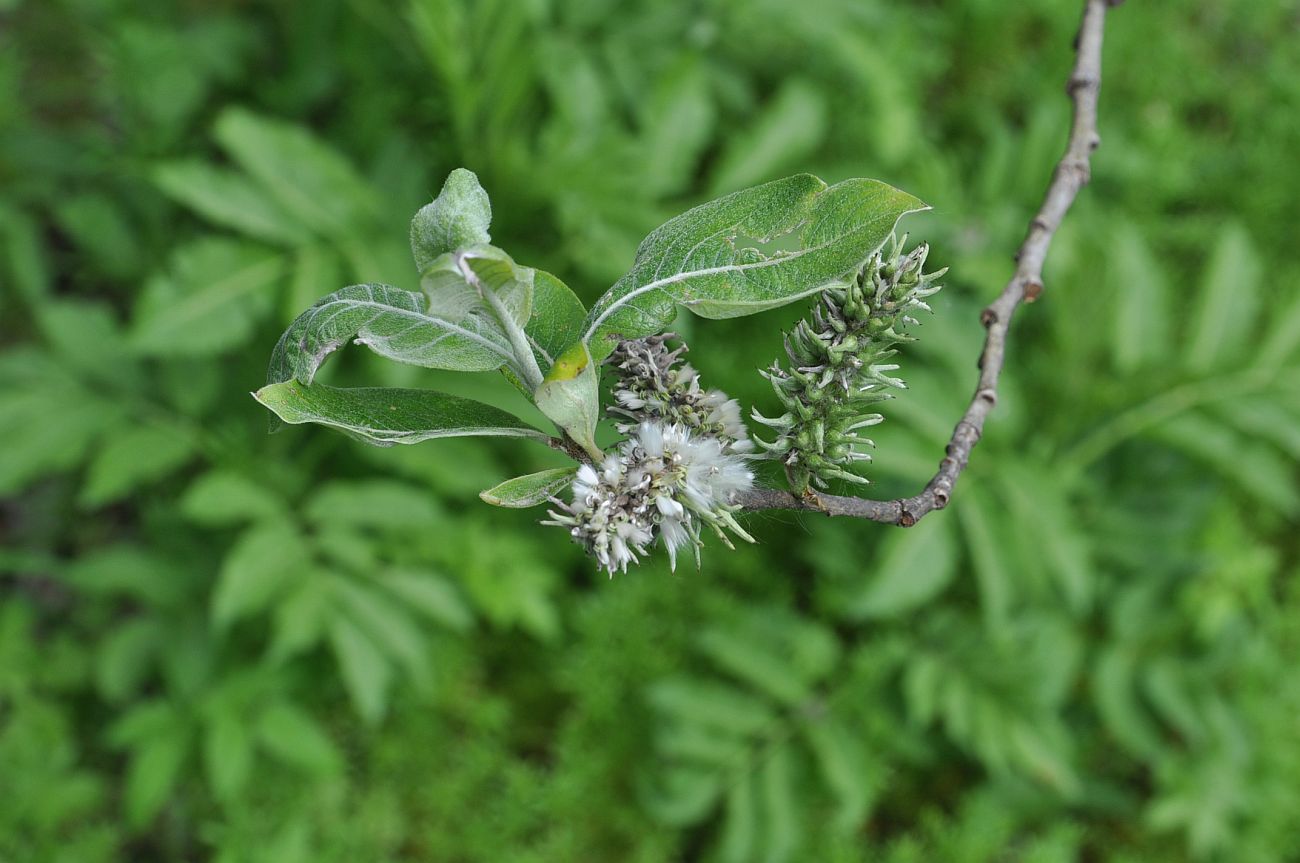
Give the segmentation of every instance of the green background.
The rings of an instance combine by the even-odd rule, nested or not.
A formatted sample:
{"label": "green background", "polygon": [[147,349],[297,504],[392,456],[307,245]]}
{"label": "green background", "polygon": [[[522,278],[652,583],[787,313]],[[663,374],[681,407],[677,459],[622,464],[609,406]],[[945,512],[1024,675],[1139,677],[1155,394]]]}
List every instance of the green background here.
{"label": "green background", "polygon": [[[504,478],[558,463],[531,443],[466,439],[374,450],[315,426],[266,435],[266,412],[250,399],[282,327],[316,298],[357,280],[416,287],[405,238],[409,218],[457,165],[476,170],[494,203],[493,239],[521,262],[558,273],[589,303],[629,266],[636,242],[663,219],[712,196],[797,171],[883,178],[934,205],[904,225],[951,274],[903,363],[910,390],[885,406],[871,493],[911,494],[931,472],[974,383],[979,308],[996,294],[1065,140],[1076,2],[457,0],[269,2],[2,0],[0,29],[0,860],[8,861],[923,861],[1300,860],[1300,598],[1297,594],[1300,430],[1300,167],[1300,9],[1294,1],[1129,2],[1109,15],[1095,174],[1051,249],[1044,296],[1016,319],[1000,403],[949,508],[910,531],[778,512],[745,519],[761,544],[730,552],[710,542],[701,572],[654,562],[608,581],[539,512],[490,509],[475,495]],[[678,321],[706,382],[771,415],[776,401],[760,376],[801,307],[730,321]],[[334,383],[423,386],[517,407],[504,380],[395,366],[347,349],[321,375]]]}

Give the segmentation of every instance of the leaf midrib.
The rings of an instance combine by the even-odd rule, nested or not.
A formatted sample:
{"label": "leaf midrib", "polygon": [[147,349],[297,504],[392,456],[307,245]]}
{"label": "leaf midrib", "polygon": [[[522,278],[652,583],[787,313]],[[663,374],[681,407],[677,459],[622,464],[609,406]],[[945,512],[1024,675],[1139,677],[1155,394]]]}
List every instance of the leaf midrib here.
{"label": "leaf midrib", "polygon": [[[317,310],[323,310],[332,305],[372,306],[401,316],[413,319],[418,323],[433,323],[484,347],[508,360],[514,358],[511,353],[483,336],[466,329],[446,319],[436,315],[402,308],[386,304],[374,299],[367,300],[351,299],[338,299],[320,306]],[[317,320],[313,317],[308,326],[314,326]],[[384,340],[390,340],[391,336],[384,336]]]}
{"label": "leaf midrib", "polygon": [[[762,261],[745,264],[735,264],[689,271],[681,271],[671,276],[656,280],[634,289],[617,300],[597,317],[583,335],[583,341],[588,342],[608,318],[637,297],[654,290],[692,278],[734,272],[742,272],[777,265],[799,259],[807,254],[822,250],[843,240],[844,236],[863,227],[860,225],[816,246],[810,246],[788,254],[766,258]],[[738,231],[740,222],[726,230]],[[715,236],[724,232],[720,231],[710,236]]]}

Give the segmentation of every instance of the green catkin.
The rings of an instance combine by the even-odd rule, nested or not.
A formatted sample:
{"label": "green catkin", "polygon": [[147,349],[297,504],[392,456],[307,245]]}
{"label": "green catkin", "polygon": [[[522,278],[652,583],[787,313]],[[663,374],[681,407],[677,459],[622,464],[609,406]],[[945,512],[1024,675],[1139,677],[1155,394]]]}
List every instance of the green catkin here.
{"label": "green catkin", "polygon": [[824,490],[833,479],[865,484],[868,480],[851,470],[854,463],[871,460],[866,450],[875,444],[860,432],[884,419],[868,408],[891,397],[889,390],[906,387],[902,381],[887,374],[899,367],[886,361],[897,353],[897,345],[912,340],[902,329],[915,322],[912,312],[930,309],[924,300],[942,288],[937,281],[947,270],[926,274],[923,270],[929,246],[923,243],[904,255],[905,236],[892,238],[887,247],[873,255],[854,277],[826,288],[809,318],[800,321],[784,340],[789,367],[776,363],[764,375],[771,383],[786,413],[771,419],[754,412],[753,419],[777,432],[772,442],[756,439],[757,446],[782,462],[793,491],[803,495],[813,487]]}

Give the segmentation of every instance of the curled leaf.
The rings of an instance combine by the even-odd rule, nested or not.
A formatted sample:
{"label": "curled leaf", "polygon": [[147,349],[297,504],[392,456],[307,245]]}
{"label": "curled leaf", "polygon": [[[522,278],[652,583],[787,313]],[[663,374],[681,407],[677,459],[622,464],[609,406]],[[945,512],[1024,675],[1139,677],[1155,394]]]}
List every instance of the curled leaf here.
{"label": "curled leaf", "polygon": [[435,438],[462,436],[500,436],[532,438],[545,441],[546,435],[505,411],[476,401],[433,391],[391,388],[337,388],[322,384],[308,385],[290,381],[266,386],[252,395],[283,421],[290,424],[316,423],[335,428],[354,437],[375,445],[411,444]]}
{"label": "curled leaf", "polygon": [[487,244],[490,240],[491,205],[488,196],[479,183],[477,176],[469,170],[458,168],[448,176],[438,197],[418,211],[411,224],[410,236],[412,252],[418,269],[422,271],[443,254],[477,244]]}
{"label": "curled leaf", "polygon": [[593,457],[600,458],[602,454],[594,439],[595,428],[600,414],[597,372],[587,347],[578,342],[564,352],[556,361],[535,393],[535,404],[545,415],[563,429]]}

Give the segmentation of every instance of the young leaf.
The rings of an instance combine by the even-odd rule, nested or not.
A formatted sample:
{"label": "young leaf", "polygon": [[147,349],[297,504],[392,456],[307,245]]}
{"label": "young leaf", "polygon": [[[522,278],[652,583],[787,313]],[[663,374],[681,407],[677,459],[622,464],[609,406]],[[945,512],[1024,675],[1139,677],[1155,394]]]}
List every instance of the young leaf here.
{"label": "young leaf", "polygon": [[547,272],[535,270],[534,281],[533,313],[525,328],[525,332],[535,352],[539,354],[543,367],[549,368],[562,353],[581,338],[586,310],[581,301],[561,280]]}
{"label": "young leaf", "polygon": [[1043,569],[1054,577],[1069,608],[1078,613],[1085,611],[1095,588],[1096,575],[1093,569],[1089,546],[1081,532],[1060,484],[1048,482],[1040,471],[1029,470],[1020,465],[1007,465],[999,477],[1004,505],[1017,523],[1032,531],[1041,540],[1026,549],[1036,556]]}
{"label": "young leaf", "polygon": [[44,339],[55,355],[88,382],[109,384],[110,390],[141,389],[147,385],[138,361],[131,356],[130,348],[116,320],[116,314],[108,304],[97,301],[59,298],[47,300],[34,309],[36,322]]}
{"label": "young leaf", "polygon": [[963,496],[957,507],[957,514],[977,585],[982,615],[989,631],[999,631],[1007,625],[1013,594],[1013,558],[1007,551],[1008,532],[1001,522],[999,506],[974,482],[963,489]]}
{"label": "young leaf", "polygon": [[1153,436],[1219,472],[1222,476],[1265,505],[1288,514],[1300,511],[1300,493],[1292,479],[1293,466],[1271,446],[1245,438],[1225,424],[1202,412],[1189,412],[1166,422],[1151,431]]}
{"label": "young leaf", "polygon": [[268,657],[275,663],[297,655],[318,643],[324,638],[328,625],[335,615],[335,599],[328,580],[313,579],[301,583],[276,602],[274,613],[274,638],[268,651]]}
{"label": "young leaf", "polygon": [[546,470],[507,480],[487,490],[480,492],[479,497],[488,504],[509,508],[524,508],[541,504],[570,484],[576,469],[572,467]]}
{"label": "young leaf", "polygon": [[110,702],[120,703],[137,694],[153,669],[153,660],[156,654],[165,648],[165,629],[155,618],[144,618],[130,621],[119,626],[97,645],[94,668],[96,685],[101,696]]}
{"label": "young leaf", "polygon": [[577,343],[559,357],[534,395],[537,407],[550,419],[562,428],[591,455],[596,458],[601,457],[601,451],[594,441],[595,428],[600,414],[598,378],[591,355],[584,343]]}
{"label": "young leaf", "polygon": [[428,646],[420,627],[407,611],[387,594],[377,590],[360,580],[338,577],[335,586],[335,592],[340,601],[339,607],[388,657],[402,666],[417,683],[428,679]]}
{"label": "young leaf", "polygon": [[478,245],[442,255],[422,270],[421,289],[429,301],[429,312],[451,320],[462,320],[474,313],[495,319],[504,330],[510,326],[523,327],[532,315],[534,291],[534,270],[519,266],[503,251],[490,245]]}
{"label": "young leaf", "polygon": [[505,411],[476,401],[433,391],[390,388],[337,388],[321,384],[309,385],[289,381],[266,386],[252,395],[288,424],[318,423],[338,429],[356,438],[378,446],[390,446],[397,443],[410,444],[441,437],[476,436],[526,437],[544,441],[548,436]]}
{"label": "young leaf", "polygon": [[719,667],[748,684],[755,690],[785,705],[796,705],[806,699],[813,682],[805,677],[780,651],[781,645],[768,645],[739,635],[729,627],[707,627],[698,637],[700,650],[712,659]]}
{"label": "young leaf", "polygon": [[479,183],[477,176],[469,170],[458,168],[448,176],[438,197],[418,211],[411,223],[410,236],[412,252],[418,269],[422,272],[441,255],[466,247],[490,242],[491,205],[488,196]]}
{"label": "young leaf", "polygon": [[[632,270],[598,300],[588,317],[584,338],[596,362],[605,357],[619,340],[660,332],[673,319],[677,303],[708,319],[744,316],[782,305],[818,291],[822,286],[854,269],[886,241],[901,215],[927,208],[920,200],[876,180],[851,179],[829,187],[816,176],[801,174],[732,194],[688,211],[657,228],[640,244]],[[775,241],[795,248],[754,248]]]}
{"label": "young leaf", "polygon": [[1164,747],[1159,730],[1140,700],[1135,685],[1138,657],[1135,649],[1125,644],[1117,644],[1105,648],[1093,663],[1091,687],[1094,703],[1105,726],[1121,747],[1136,755],[1153,759],[1159,756]]}
{"label": "young leaf", "polygon": [[45,245],[39,238],[39,233],[35,222],[18,210],[11,208],[4,202],[0,207],[0,259],[4,263],[0,268],[5,283],[13,287],[14,300],[20,297],[33,308],[49,293],[50,275],[45,256]]}
{"label": "young leaf", "polygon": [[430,312],[428,296],[380,284],[352,285],[323,298],[296,319],[284,333],[274,349],[268,373],[268,384],[296,379],[308,385],[327,356],[352,338],[386,358],[413,365],[459,371],[493,371],[514,358],[508,340],[494,321],[476,312],[454,321]]}
{"label": "young leaf", "polygon": [[641,774],[638,778],[638,798],[653,818],[665,824],[677,826],[695,824],[704,818],[714,806],[722,788],[722,778],[714,767],[701,767],[693,765],[672,765],[654,774]]}
{"label": "young leaf", "polygon": [[1272,321],[1268,332],[1255,356],[1256,363],[1263,366],[1281,366],[1300,346],[1300,296],[1297,296],[1282,309],[1270,314]]}

